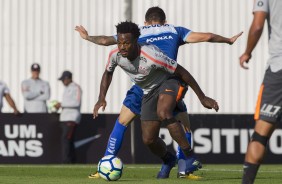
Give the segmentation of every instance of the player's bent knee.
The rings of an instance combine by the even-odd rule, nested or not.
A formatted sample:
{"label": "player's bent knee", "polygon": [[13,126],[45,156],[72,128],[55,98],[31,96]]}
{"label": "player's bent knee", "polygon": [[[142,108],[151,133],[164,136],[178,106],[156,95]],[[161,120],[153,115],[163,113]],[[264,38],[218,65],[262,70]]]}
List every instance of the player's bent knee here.
{"label": "player's bent knee", "polygon": [[156,141],[154,139],[145,137],[143,135],[142,140],[143,138],[143,143],[147,146],[148,146],[154,143]]}
{"label": "player's bent knee", "polygon": [[123,125],[123,126],[127,126],[133,121],[129,120],[119,120],[119,123]]}
{"label": "player's bent knee", "polygon": [[266,146],[268,142],[269,138],[270,137],[263,136],[259,134],[255,131],[252,136],[251,141],[256,141],[260,143],[264,146]]}
{"label": "player's bent knee", "polygon": [[174,118],[168,118],[170,119],[164,118],[166,119],[162,120],[162,124],[166,127],[169,125],[173,124],[174,123],[178,121],[173,117]]}

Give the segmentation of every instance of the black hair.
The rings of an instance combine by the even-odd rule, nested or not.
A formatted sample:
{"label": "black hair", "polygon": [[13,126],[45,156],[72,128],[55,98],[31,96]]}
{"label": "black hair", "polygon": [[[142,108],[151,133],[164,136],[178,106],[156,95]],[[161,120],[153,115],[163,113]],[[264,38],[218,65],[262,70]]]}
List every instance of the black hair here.
{"label": "black hair", "polygon": [[140,31],[138,25],[130,21],[124,21],[126,22],[122,22],[117,25],[116,24],[117,33],[130,33],[132,34],[134,38],[139,38],[140,34]]}
{"label": "black hair", "polygon": [[148,9],[145,15],[145,21],[148,22],[156,21],[162,23],[164,23],[166,21],[166,17],[165,13],[160,7],[156,6],[154,7],[152,7]]}

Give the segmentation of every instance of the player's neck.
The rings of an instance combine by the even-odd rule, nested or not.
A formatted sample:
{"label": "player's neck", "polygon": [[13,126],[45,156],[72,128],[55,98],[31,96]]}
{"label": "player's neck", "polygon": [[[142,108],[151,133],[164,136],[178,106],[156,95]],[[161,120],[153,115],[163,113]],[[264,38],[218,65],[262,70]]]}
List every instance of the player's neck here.
{"label": "player's neck", "polygon": [[132,52],[132,54],[128,55],[127,59],[131,60],[129,61],[134,61],[140,54],[140,46],[138,43],[135,48]]}

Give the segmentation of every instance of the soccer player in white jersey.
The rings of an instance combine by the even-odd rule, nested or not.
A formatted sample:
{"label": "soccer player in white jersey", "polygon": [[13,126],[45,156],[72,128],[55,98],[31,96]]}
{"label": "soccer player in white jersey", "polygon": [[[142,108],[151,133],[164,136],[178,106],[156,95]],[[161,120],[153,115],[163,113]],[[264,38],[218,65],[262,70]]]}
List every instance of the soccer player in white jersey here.
{"label": "soccer player in white jersey", "polygon": [[282,118],[282,10],[282,0],[255,0],[254,3],[253,13],[254,17],[249,32],[247,46],[245,51],[240,58],[240,64],[244,69],[248,69],[244,64],[249,62],[251,58],[252,52],[260,38],[264,26],[265,20],[267,20],[269,31],[269,57],[263,81],[260,89],[255,113],[254,117],[256,121],[254,132],[249,143],[246,155],[245,154],[244,171],[242,181],[243,184],[253,184],[260,165],[264,157],[267,145],[270,138],[278,123],[281,123]]}
{"label": "soccer player in white jersey", "polygon": [[165,125],[168,129],[171,136],[179,145],[183,153],[187,157],[193,157],[194,155],[192,148],[185,136],[185,133],[180,123],[175,118],[173,112],[184,108],[182,101],[185,86],[182,85],[187,84],[191,87],[198,97],[203,106],[210,109],[212,108],[217,111],[219,107],[216,101],[208,97],[204,94],[195,80],[187,70],[186,70],[174,60],[165,55],[159,48],[153,45],[141,44],[137,43],[140,33],[138,26],[131,22],[123,22],[117,25],[117,40],[118,48],[111,51],[107,65],[101,81],[99,98],[93,110],[93,117],[96,118],[100,107],[106,108],[106,95],[111,82],[114,70],[116,66],[120,66],[129,76],[134,83],[144,90],[144,95],[142,99],[141,116],[141,120],[142,136],[144,144],[157,156],[163,160],[163,165],[157,176],[158,179],[168,178],[170,171],[174,166],[176,161],[176,157],[167,151],[165,143],[158,135],[161,124]]}
{"label": "soccer player in white jersey", "polygon": [[[145,26],[140,27],[141,36],[139,38],[138,42],[144,42],[156,45],[167,55],[172,59],[177,60],[178,47],[186,43],[211,42],[227,43],[232,45],[242,33],[240,33],[230,38],[226,38],[212,33],[205,33],[195,32],[183,27],[177,27],[166,23],[166,16],[163,10],[158,7],[152,7],[147,10],[145,17]],[[136,107],[131,104],[140,104],[142,95],[138,86],[134,85],[128,92],[123,104],[122,110],[114,128],[110,136],[109,140],[115,140],[121,144],[115,144],[115,150],[111,152],[106,151],[104,155],[112,154],[116,155],[121,145],[122,139],[127,126],[136,115],[140,113],[140,107]],[[186,159],[180,148],[178,146],[177,158],[178,156],[178,177],[192,179],[196,179],[196,177],[190,173],[201,168],[201,163],[193,158]],[[111,45],[116,44],[116,36],[88,36],[87,32],[83,26],[77,26],[76,30],[80,33],[81,37],[96,44],[103,45]],[[191,135],[189,118],[186,107],[183,111],[178,113],[176,118],[180,120],[184,125],[187,139],[191,144]],[[98,176],[98,174],[92,174],[89,178],[94,178]]]}

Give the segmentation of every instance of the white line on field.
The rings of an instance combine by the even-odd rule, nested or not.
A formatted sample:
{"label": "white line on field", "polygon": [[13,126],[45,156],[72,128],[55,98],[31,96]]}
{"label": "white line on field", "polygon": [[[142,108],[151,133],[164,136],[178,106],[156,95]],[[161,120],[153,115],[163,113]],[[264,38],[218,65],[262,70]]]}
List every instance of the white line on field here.
{"label": "white line on field", "polygon": [[[92,165],[8,165],[2,164],[1,163],[0,168],[10,167],[29,168],[43,168],[47,167],[48,168],[75,168],[73,169],[80,168],[95,168],[97,167],[96,164]],[[198,171],[202,171],[219,172],[241,172],[244,170],[240,169],[208,169],[202,168],[202,169]],[[126,166],[126,164],[125,163],[125,168],[128,169],[158,169],[161,167],[159,166]],[[282,170],[259,170],[259,172],[264,173],[282,173]],[[177,168],[172,168],[175,169]]]}
{"label": "white line on field", "polygon": [[[240,169],[203,169],[205,168],[198,170],[200,171],[206,171],[221,172],[241,172],[244,170]],[[259,170],[259,172],[266,173],[282,173],[282,170]],[[129,166],[124,168],[135,169],[147,169],[151,168],[155,169],[156,168],[161,168],[159,167],[139,167]]]}

